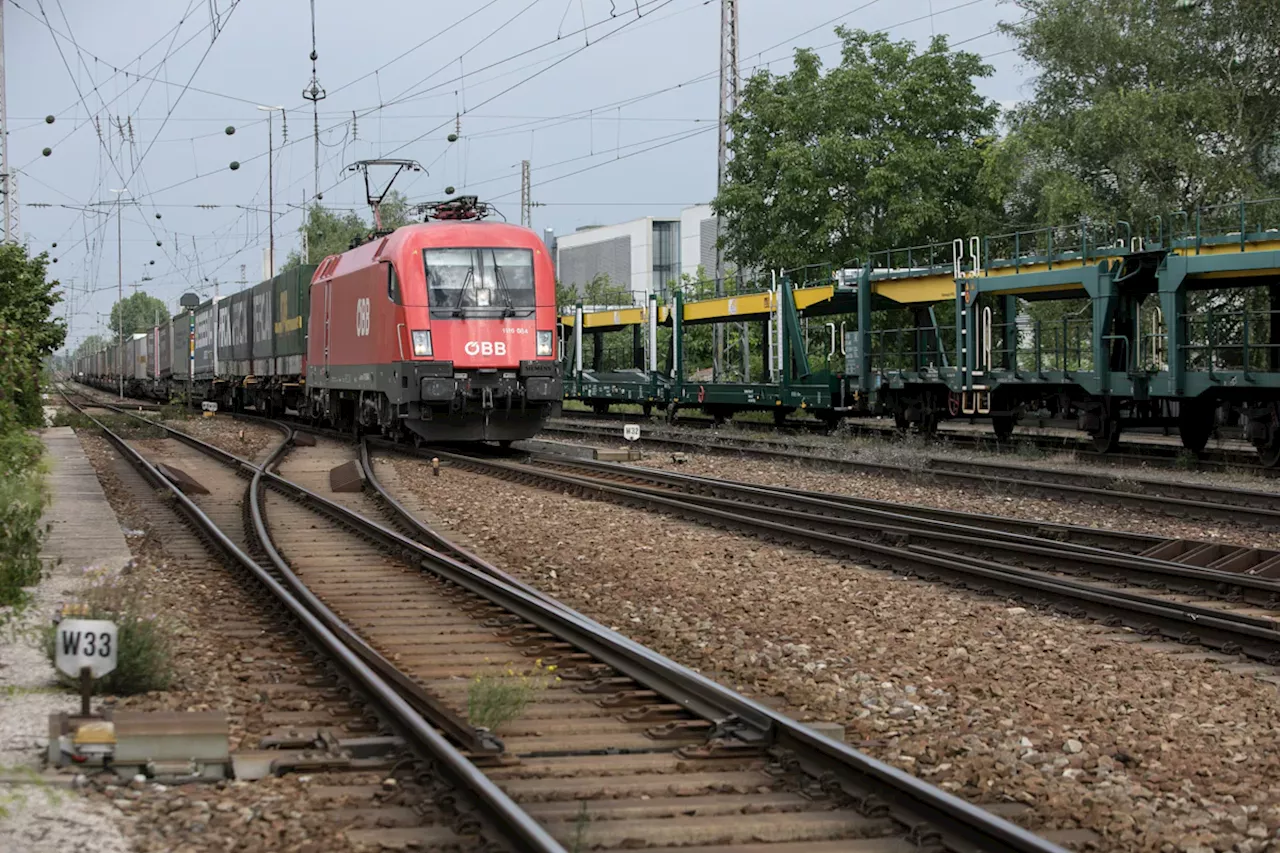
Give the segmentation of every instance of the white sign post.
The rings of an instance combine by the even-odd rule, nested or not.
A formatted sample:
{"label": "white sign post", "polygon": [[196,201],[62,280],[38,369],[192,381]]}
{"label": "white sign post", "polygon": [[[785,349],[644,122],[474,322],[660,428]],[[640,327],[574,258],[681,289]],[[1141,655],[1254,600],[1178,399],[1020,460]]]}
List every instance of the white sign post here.
{"label": "white sign post", "polygon": [[625,424],[623,428],[623,436],[626,441],[630,442],[639,440],[641,433],[640,426],[637,424]]}
{"label": "white sign post", "polygon": [[115,623],[105,620],[64,619],[57,625],[55,664],[57,669],[69,676],[80,678],[82,702],[81,716],[89,716],[92,681],[115,670],[118,660],[118,631]]}
{"label": "white sign post", "polygon": [[212,417],[218,410],[218,405],[216,401],[205,401],[201,403],[204,414],[204,417]]}

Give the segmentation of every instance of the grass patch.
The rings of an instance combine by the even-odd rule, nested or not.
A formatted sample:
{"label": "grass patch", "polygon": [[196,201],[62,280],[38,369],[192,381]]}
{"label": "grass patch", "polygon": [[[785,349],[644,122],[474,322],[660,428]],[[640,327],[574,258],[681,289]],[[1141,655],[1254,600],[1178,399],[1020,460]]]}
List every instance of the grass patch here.
{"label": "grass patch", "polygon": [[558,682],[560,677],[552,675],[557,667],[551,665],[544,668],[540,659],[535,662],[535,671],[531,673],[519,673],[509,665],[505,674],[491,675],[478,675],[469,683],[467,719],[472,726],[492,730],[520,716],[532,702],[539,691],[546,688],[552,678]]}
{"label": "grass patch", "polygon": [[72,409],[59,409],[55,414],[50,425],[54,427],[70,427],[81,430],[96,429],[96,426],[88,416]]}
{"label": "grass patch", "polygon": [[0,789],[0,820],[7,819],[18,809],[25,805],[29,798],[28,790],[35,790],[43,794],[51,805],[60,805],[62,799],[58,792],[50,785],[31,767],[0,765],[0,775],[19,781],[26,781],[25,785],[10,785],[5,789]]}
{"label": "grass patch", "polygon": [[163,439],[169,436],[160,426],[129,415],[114,413],[106,413],[99,416],[98,420],[107,428],[125,440]]}
{"label": "grass patch", "polygon": [[201,409],[189,410],[184,399],[179,399],[160,406],[159,411],[159,420],[163,421],[174,420],[185,420],[193,418],[201,413]]}
{"label": "grass patch", "polygon": [[1187,449],[1183,449],[1178,452],[1174,459],[1174,467],[1178,469],[1188,471],[1197,469],[1199,466],[1199,460],[1198,455],[1193,451]]}
{"label": "grass patch", "polygon": [[[173,637],[169,625],[154,613],[147,587],[154,574],[153,570],[139,568],[132,564],[119,573],[100,568],[86,569],[87,584],[78,592],[74,618],[110,620],[117,624],[118,665],[114,671],[94,682],[94,691],[99,694],[128,695],[166,689],[173,678]],[[45,628],[44,647],[50,662],[55,660],[56,624]],[[79,683],[74,679],[64,679],[70,687]]]}

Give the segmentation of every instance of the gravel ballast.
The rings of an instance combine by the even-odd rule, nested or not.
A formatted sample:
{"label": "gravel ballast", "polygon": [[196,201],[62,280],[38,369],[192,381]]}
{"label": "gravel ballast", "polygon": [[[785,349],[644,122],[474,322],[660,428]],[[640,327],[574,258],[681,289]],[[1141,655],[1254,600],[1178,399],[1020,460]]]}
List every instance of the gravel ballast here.
{"label": "gravel ballast", "polygon": [[841,722],[854,746],[980,804],[1023,803],[1031,809],[1016,820],[1038,830],[1086,828],[1102,836],[1101,849],[1144,851],[1264,850],[1280,826],[1280,697],[1273,685],[1196,659],[1122,641],[1102,626],[1048,614],[636,510],[515,484],[451,468],[435,479],[423,463],[400,458],[393,464],[443,525],[496,564],[633,638],[798,717]]}

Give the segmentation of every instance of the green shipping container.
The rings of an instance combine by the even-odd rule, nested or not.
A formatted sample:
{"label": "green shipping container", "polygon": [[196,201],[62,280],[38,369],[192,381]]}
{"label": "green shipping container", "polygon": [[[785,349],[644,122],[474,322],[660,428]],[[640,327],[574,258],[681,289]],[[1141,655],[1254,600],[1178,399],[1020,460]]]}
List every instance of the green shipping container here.
{"label": "green shipping container", "polygon": [[309,318],[309,292],[311,279],[316,269],[316,265],[302,265],[277,274],[272,280],[273,304],[273,326],[275,375],[290,376],[301,374],[307,345],[307,330]]}

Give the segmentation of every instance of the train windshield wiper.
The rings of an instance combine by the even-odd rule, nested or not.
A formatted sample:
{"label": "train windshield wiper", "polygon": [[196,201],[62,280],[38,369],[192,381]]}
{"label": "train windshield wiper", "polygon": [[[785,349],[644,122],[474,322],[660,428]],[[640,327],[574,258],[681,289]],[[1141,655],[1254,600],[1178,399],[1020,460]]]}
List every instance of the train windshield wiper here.
{"label": "train windshield wiper", "polygon": [[514,303],[509,289],[506,283],[505,277],[501,265],[497,263],[495,255],[493,264],[495,275],[495,279],[505,304],[502,316],[514,316],[515,312]]}
{"label": "train windshield wiper", "polygon": [[468,288],[474,277],[474,265],[468,270],[461,289],[458,291],[456,304],[453,313],[454,317],[464,317],[464,298]]}

